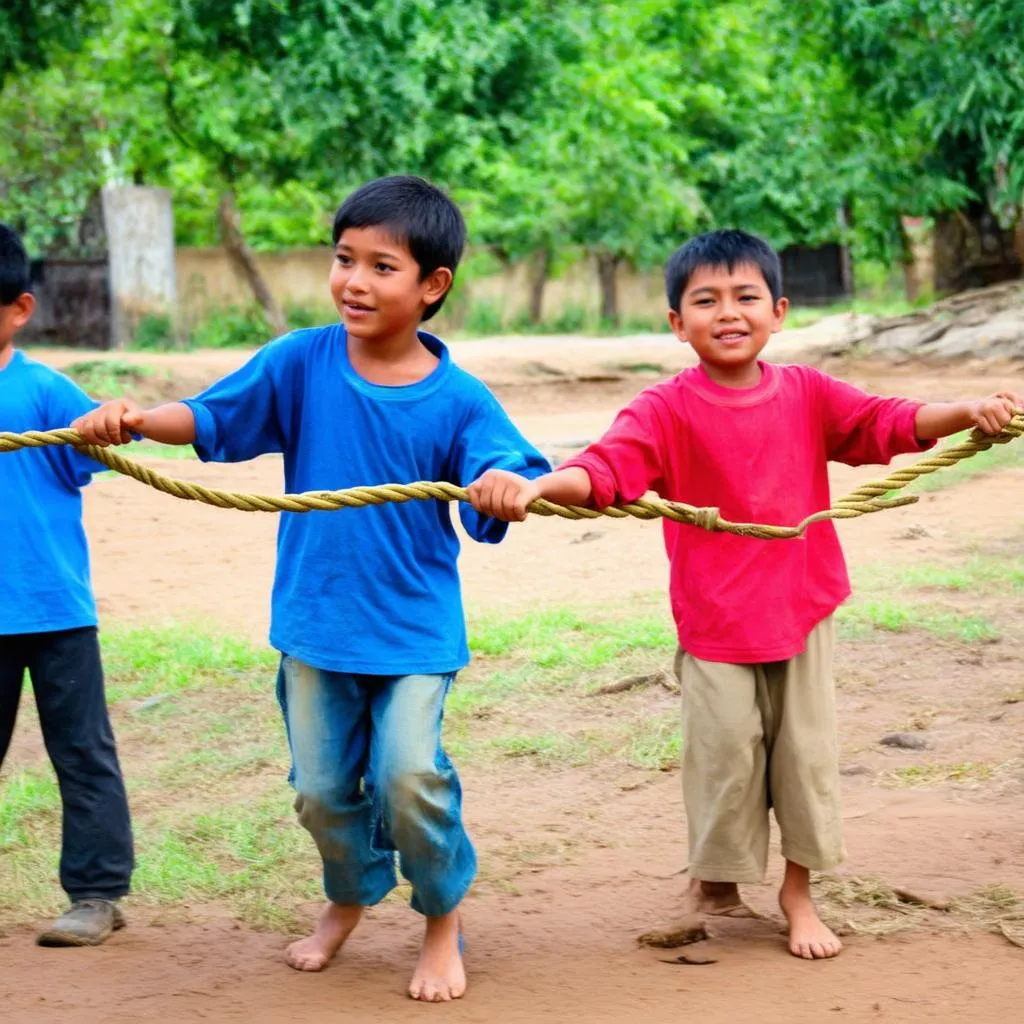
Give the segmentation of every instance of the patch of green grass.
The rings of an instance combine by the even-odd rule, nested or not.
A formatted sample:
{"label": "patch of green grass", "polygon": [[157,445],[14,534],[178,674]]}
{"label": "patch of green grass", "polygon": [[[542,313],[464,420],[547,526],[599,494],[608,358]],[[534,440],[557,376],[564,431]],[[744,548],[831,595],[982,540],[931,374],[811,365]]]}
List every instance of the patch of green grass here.
{"label": "patch of green grass", "polygon": [[682,747],[680,728],[680,715],[676,710],[667,714],[655,716],[643,716],[628,730],[625,743],[621,752],[624,760],[633,767],[649,770],[664,771],[676,768],[680,763]]}
{"label": "patch of green grass", "polygon": [[[289,930],[295,926],[294,902],[316,899],[320,893],[320,860],[307,834],[296,824],[284,786],[255,800],[214,807],[185,821],[176,815],[173,819],[143,826],[138,833],[139,858],[133,886],[138,899],[169,906],[216,900],[226,902],[236,915],[254,926]],[[279,897],[287,892],[286,903]]]}
{"label": "patch of green grass", "polygon": [[[1004,469],[1024,466],[1024,442],[1019,440],[996,446],[978,453],[953,465],[917,479],[903,490],[910,492],[932,492],[962,484],[978,476]],[[952,447],[968,439],[971,432],[967,431],[950,437],[943,443],[943,447]]]}
{"label": "patch of green grass", "polygon": [[925,786],[948,782],[982,782],[990,780],[1002,766],[989,763],[971,762],[964,762],[957,764],[927,763],[899,767],[885,774],[893,783],[912,786]]}
{"label": "patch of green grass", "polygon": [[976,557],[958,565],[948,566],[939,566],[924,564],[902,567],[889,573],[889,580],[903,586],[958,591],[1000,590],[1007,589],[1024,592],[1024,566],[1009,560]]}
{"label": "patch of green grass", "polygon": [[[137,865],[132,898],[145,905],[173,908],[205,903],[219,904],[253,926],[289,930],[306,903],[320,896],[320,863],[314,844],[295,820],[285,777],[290,758],[272,686],[278,655],[257,645],[190,626],[105,628],[102,637],[109,692],[136,831]],[[565,609],[510,619],[489,618],[475,624],[474,645],[487,651],[453,688],[447,708],[445,744],[458,762],[482,764],[521,760],[537,771],[615,764],[653,771],[674,766],[680,754],[675,700],[658,686],[595,701],[587,695],[597,680],[647,669],[676,645],[670,622],[658,620],[642,597],[615,619],[603,608],[600,615]],[[58,910],[63,898],[55,882],[60,840],[60,798],[51,772],[32,766],[0,781],[0,919],[38,917]],[[623,713],[607,713],[616,702]]]}
{"label": "patch of green grass", "polygon": [[63,372],[73,380],[91,396],[103,399],[117,398],[136,388],[155,371],[150,367],[119,359],[104,360],[97,359],[76,362],[65,366]]}
{"label": "patch of green grass", "polygon": [[136,442],[124,450],[124,453],[131,457],[137,457],[158,458],[174,460],[194,460],[199,459],[192,445],[169,445],[145,440],[147,441]]}
{"label": "patch of green grass", "polygon": [[[228,782],[259,775],[272,769],[282,778],[287,771],[287,748],[283,735],[278,735],[279,730],[271,734],[275,738],[241,744],[229,743],[225,746],[205,746],[201,749],[192,749],[172,759],[159,770],[154,780],[161,790],[196,790],[212,779],[218,786]],[[218,738],[222,742],[229,737],[223,735]]]}
{"label": "patch of green grass", "polygon": [[895,294],[857,296],[853,299],[824,306],[799,306],[791,307],[786,316],[786,328],[791,329],[798,329],[810,326],[828,317],[844,314],[854,314],[887,317],[904,316],[927,303],[927,297],[922,301],[911,303],[901,295]]}
{"label": "patch of green grass", "polygon": [[611,368],[617,371],[628,373],[651,375],[658,375],[667,376],[671,372],[661,364],[648,362],[627,362],[625,363],[616,363]]}
{"label": "patch of green grass", "polygon": [[136,351],[168,351],[181,347],[178,343],[173,322],[171,317],[163,314],[151,314],[141,317],[135,326],[129,348]]}
{"label": "patch of green grass", "polygon": [[514,618],[491,616],[470,622],[470,647],[476,662],[460,677],[447,702],[454,740],[465,742],[468,721],[514,702],[529,706],[548,700],[560,692],[580,689],[612,670],[630,669],[636,660],[649,669],[652,656],[665,661],[678,642],[670,619],[633,612],[621,618],[609,618],[606,611],[600,614],[555,608]]}
{"label": "patch of green grass", "polygon": [[217,349],[241,347],[260,347],[269,340],[271,333],[262,310],[255,304],[244,306],[232,306],[212,311],[189,332],[189,346],[198,349]]}
{"label": "patch of green grass", "polygon": [[598,749],[593,737],[584,734],[566,733],[545,733],[534,735],[516,735],[496,737],[489,742],[490,749],[507,758],[528,758],[542,764],[570,767],[579,767],[591,763]]}
{"label": "patch of green grass", "polygon": [[55,882],[57,875],[61,821],[61,804],[55,777],[48,763],[43,769],[22,769],[0,779],[0,919],[4,908],[18,908],[20,914],[32,916],[55,911],[59,905]]}
{"label": "patch of green grass", "polygon": [[846,634],[856,637],[864,635],[872,630],[900,633],[914,630],[926,632],[941,638],[957,640],[967,643],[990,642],[999,638],[999,632],[991,622],[979,616],[963,615],[943,609],[890,598],[877,598],[855,601],[840,608],[837,613],[837,620]]}
{"label": "patch of green grass", "polygon": [[504,318],[502,310],[496,303],[487,299],[479,298],[470,303],[461,329],[468,335],[475,337],[488,337],[502,334],[504,329]]}
{"label": "patch of green grass", "polygon": [[38,771],[22,770],[0,782],[0,854],[28,842],[39,829],[48,829],[59,823],[60,817],[59,793],[55,777],[51,770],[45,773]]}
{"label": "patch of green grass", "polygon": [[240,680],[252,685],[252,674],[258,674],[260,683],[270,688],[278,658],[275,652],[242,639],[207,632],[197,627],[176,625],[164,627],[131,627],[115,626],[104,629],[101,635],[109,699],[113,702],[175,693],[198,686],[220,685]]}
{"label": "patch of green grass", "polygon": [[592,727],[570,731],[503,735],[489,740],[488,749],[506,758],[527,758],[545,766],[578,767],[591,764],[603,758],[609,758],[642,770],[663,771],[679,766],[681,753],[680,717],[677,711],[663,714],[643,715],[624,722],[620,720],[609,725],[597,724]]}
{"label": "patch of green grass", "polygon": [[469,643],[473,654],[493,657],[514,655],[536,666],[548,668],[571,662],[582,667],[597,668],[629,650],[674,650],[677,642],[671,623],[662,618],[636,617],[625,619],[605,619],[563,608],[532,613],[518,618],[488,617],[471,622]]}

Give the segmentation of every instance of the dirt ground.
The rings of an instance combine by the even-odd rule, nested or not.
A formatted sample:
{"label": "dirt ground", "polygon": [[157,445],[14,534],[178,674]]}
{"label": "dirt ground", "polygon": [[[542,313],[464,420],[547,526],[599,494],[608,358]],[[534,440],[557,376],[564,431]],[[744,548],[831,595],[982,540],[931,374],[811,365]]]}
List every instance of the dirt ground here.
{"label": "dirt ground", "polygon": [[[3,1021],[316,1021],[400,1022],[432,1015],[459,1022],[596,1021],[703,1022],[939,1021],[986,1022],[1019,1018],[1019,980],[1024,953],[1005,939],[940,910],[918,913],[907,929],[883,938],[850,934],[844,954],[834,962],[807,965],[786,955],[773,902],[777,874],[747,895],[769,920],[719,924],[710,942],[676,951],[640,950],[634,935],[672,920],[684,883],[685,830],[678,772],[604,775],[585,769],[552,769],[512,762],[505,767],[464,770],[468,820],[485,864],[514,839],[539,838],[555,852],[517,873],[515,894],[487,886],[467,903],[469,996],[456,1006],[413,1005],[401,995],[420,937],[413,914],[391,902],[376,909],[336,963],[320,975],[298,975],[280,964],[284,936],[248,930],[209,906],[169,920],[132,911],[131,927],[97,950],[37,950],[26,927],[0,935],[0,1003]],[[1024,707],[1020,701],[1024,624],[1017,614],[1002,617],[999,644],[966,644],[917,633],[873,634],[844,644],[838,662],[849,877],[871,876],[941,901],[995,886],[1024,891]],[[103,477],[88,492],[86,508],[101,615],[105,621],[203,623],[264,640],[273,567],[275,516],[216,510],[167,498],[124,478]],[[531,519],[498,548],[467,544],[461,561],[468,612],[520,612],[541,606],[629,601],[664,589],[667,576],[658,524]],[[957,564],[969,549],[1020,563],[1024,556],[1023,469],[1011,469],[923,496],[919,504],[839,526],[852,568]],[[685,364],[686,352],[655,340],[641,357],[623,343],[590,350],[585,372],[492,369],[502,364],[500,351],[478,353],[479,367],[531,440],[556,457],[598,435],[620,405],[653,377],[616,367],[653,361],[666,372]],[[870,390],[939,399],[980,395],[1015,380],[1008,367],[902,368],[854,364],[832,369]],[[984,784],[952,780],[919,787],[885,785],[893,769],[922,762],[918,754],[878,746],[881,734],[908,727],[927,729],[930,763],[996,765]],[[269,458],[235,468],[155,460],[162,471],[225,488],[273,493],[281,489],[280,461]],[[188,390],[238,357],[168,357],[169,380]],[[835,468],[832,485],[837,496],[880,471]],[[22,761],[43,757],[38,741],[21,729],[13,756]],[[1003,598],[963,598],[965,609],[999,616]],[[672,963],[681,952],[702,963]]]}

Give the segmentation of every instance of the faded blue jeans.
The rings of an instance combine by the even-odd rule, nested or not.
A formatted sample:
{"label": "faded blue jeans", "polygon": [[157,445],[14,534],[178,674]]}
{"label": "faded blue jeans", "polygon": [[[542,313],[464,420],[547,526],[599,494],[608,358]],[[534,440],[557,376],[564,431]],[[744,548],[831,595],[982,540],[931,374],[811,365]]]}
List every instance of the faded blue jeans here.
{"label": "faded blue jeans", "polygon": [[401,873],[413,885],[412,908],[427,916],[442,916],[458,906],[476,874],[476,854],[461,820],[461,788],[458,776],[441,745],[444,700],[456,674],[395,676],[355,675],[317,669],[287,655],[282,658],[276,686],[292,756],[291,783],[297,792],[295,806],[301,824],[312,834],[322,858],[325,894],[333,903],[369,906],[380,902],[396,885],[395,854],[397,850]]}

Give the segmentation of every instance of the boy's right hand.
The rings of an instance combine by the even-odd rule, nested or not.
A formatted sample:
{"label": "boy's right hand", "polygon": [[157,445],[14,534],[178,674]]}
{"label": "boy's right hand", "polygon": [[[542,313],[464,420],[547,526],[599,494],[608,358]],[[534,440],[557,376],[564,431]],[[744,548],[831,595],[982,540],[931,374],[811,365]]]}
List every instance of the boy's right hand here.
{"label": "boy's right hand", "polygon": [[74,421],[71,426],[82,435],[84,443],[106,447],[110,445],[128,444],[133,438],[133,433],[139,433],[145,419],[144,412],[138,404],[129,399],[118,399],[109,401]]}
{"label": "boy's right hand", "polygon": [[542,495],[538,482],[505,470],[491,469],[467,487],[468,499],[477,512],[506,521],[522,521],[527,519],[527,506]]}

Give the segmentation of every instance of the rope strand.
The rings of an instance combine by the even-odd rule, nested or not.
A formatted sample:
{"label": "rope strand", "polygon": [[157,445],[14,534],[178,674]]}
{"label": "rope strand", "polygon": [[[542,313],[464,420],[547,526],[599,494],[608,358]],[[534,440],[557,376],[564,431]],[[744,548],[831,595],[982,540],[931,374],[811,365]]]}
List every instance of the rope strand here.
{"label": "rope strand", "polygon": [[[865,483],[827,509],[811,515],[795,525],[737,523],[722,519],[718,508],[703,508],[657,498],[646,499],[598,510],[537,500],[528,507],[529,513],[573,520],[602,518],[668,519],[710,531],[763,539],[790,539],[802,536],[811,524],[822,521],[847,519],[916,503],[917,496],[886,497],[920,477],[936,472],[998,445],[1008,443],[1024,435],[1024,415],[1018,414],[999,434],[989,435],[975,429],[966,440],[894,471],[881,480]],[[289,512],[330,511],[414,500],[466,501],[467,490],[449,483],[425,481],[279,495],[262,495],[219,490],[168,477],[121,454],[116,449],[83,444],[81,436],[72,429],[20,433],[0,432],[0,453],[45,446],[69,445],[115,471],[174,497],[242,511]]]}

